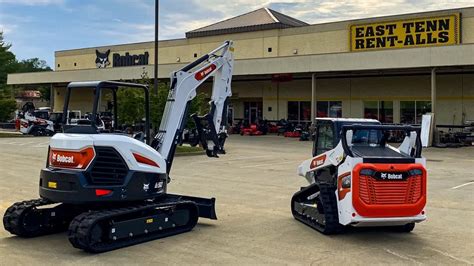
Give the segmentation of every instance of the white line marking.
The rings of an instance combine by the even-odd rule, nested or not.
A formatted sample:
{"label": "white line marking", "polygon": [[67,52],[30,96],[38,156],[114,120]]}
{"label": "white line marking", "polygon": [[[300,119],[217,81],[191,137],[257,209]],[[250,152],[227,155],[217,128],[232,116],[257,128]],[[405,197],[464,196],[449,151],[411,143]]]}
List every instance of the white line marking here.
{"label": "white line marking", "polygon": [[38,144],[31,147],[38,148],[43,148],[47,146],[47,145],[42,144]]}
{"label": "white line marking", "polygon": [[467,260],[460,258],[458,258],[446,252],[436,249],[429,247],[425,247],[425,249],[429,249],[436,252],[441,254],[454,260],[468,264],[473,264],[473,263]]}
{"label": "white line marking", "polygon": [[272,166],[279,165],[287,163],[294,163],[292,162],[273,162],[275,163],[270,163],[254,165],[247,165],[239,167],[241,168],[250,168],[257,167],[268,166]]}
{"label": "white line marking", "polygon": [[452,189],[456,189],[469,185],[474,184],[474,181],[470,181],[472,182],[468,182],[457,186],[450,188]]}
{"label": "white line marking", "polygon": [[[262,156],[257,156],[239,157],[231,159],[222,159],[213,160],[195,161],[190,163],[193,163],[199,164],[206,163],[225,162],[226,162],[242,160],[258,158],[263,158],[270,157],[272,156],[264,155]],[[221,157],[222,158],[225,156],[225,155]]]}
{"label": "white line marking", "polygon": [[402,255],[390,250],[385,248],[384,250],[388,253],[400,258],[408,260],[416,264],[421,264],[421,263],[409,257]]}

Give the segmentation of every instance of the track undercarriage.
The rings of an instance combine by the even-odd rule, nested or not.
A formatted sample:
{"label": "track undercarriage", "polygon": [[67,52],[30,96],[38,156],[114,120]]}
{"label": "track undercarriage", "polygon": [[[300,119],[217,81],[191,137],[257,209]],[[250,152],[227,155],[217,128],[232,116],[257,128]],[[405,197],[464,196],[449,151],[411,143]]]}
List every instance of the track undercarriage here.
{"label": "track undercarriage", "polygon": [[342,231],[343,227],[339,222],[338,217],[338,213],[335,193],[335,188],[332,186],[324,184],[317,185],[316,183],[302,189],[300,191],[295,193],[291,201],[291,210],[294,218],[301,222],[322,233],[327,234],[334,234]]}
{"label": "track undercarriage", "polygon": [[152,240],[186,232],[192,230],[197,223],[199,217],[216,219],[214,207],[214,199],[210,200],[169,194],[156,200],[124,204],[117,206],[108,206],[92,208],[79,205],[74,205],[62,203],[58,204],[45,199],[39,199],[15,203],[7,209],[3,220],[5,229],[11,233],[23,237],[33,237],[67,231],[69,240],[74,247],[95,253],[108,251]]}

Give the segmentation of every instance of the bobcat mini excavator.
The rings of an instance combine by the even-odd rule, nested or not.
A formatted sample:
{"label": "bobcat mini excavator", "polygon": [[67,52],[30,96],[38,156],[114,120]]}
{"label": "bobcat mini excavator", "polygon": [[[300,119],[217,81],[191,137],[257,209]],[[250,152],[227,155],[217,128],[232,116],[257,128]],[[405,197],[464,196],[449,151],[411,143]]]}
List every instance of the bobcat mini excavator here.
{"label": "bobcat mini excavator", "polygon": [[[33,237],[58,232],[68,229],[68,238],[74,247],[90,252],[103,252],[116,249],[146,241],[190,231],[197,223],[199,217],[217,219],[215,212],[215,198],[210,199],[170,194],[166,192],[176,147],[186,122],[188,106],[196,94],[197,87],[213,76],[213,83],[210,113],[203,117],[194,116],[201,134],[200,138],[208,156],[217,157],[223,150],[227,104],[227,100],[231,95],[231,82],[233,67],[233,47],[231,41],[227,41],[218,48],[172,74],[168,97],[159,131],[152,141],[150,137],[148,87],[140,84],[105,81],[89,82],[73,82],[68,85],[65,101],[63,118],[66,119],[72,93],[84,93],[85,89],[93,92],[94,96],[92,113],[89,124],[84,123],[69,125],[63,120],[63,133],[58,133],[51,139],[46,167],[41,170],[39,185],[40,199],[15,203],[7,209],[3,219],[5,229],[13,234],[23,237]],[[117,108],[117,93],[118,89],[143,89],[145,96],[145,111],[146,119],[144,132],[138,133],[131,137],[115,129],[108,133],[100,131],[96,125],[100,105],[106,91],[113,96],[114,125],[118,125]]]}
{"label": "bobcat mini excavator", "polygon": [[[420,137],[420,128],[409,126],[401,126],[381,125],[379,121],[370,119],[361,119],[323,118],[317,120],[315,140],[313,150],[313,158],[304,161],[298,168],[298,174],[306,178],[309,184],[293,195],[291,202],[291,210],[294,217],[305,224],[325,234],[333,234],[341,232],[345,226],[391,226],[398,231],[409,232],[413,230],[416,222],[425,221],[426,187],[427,173],[425,167],[425,159],[421,155],[422,147]],[[390,132],[404,132],[404,140],[397,149],[387,143]]]}

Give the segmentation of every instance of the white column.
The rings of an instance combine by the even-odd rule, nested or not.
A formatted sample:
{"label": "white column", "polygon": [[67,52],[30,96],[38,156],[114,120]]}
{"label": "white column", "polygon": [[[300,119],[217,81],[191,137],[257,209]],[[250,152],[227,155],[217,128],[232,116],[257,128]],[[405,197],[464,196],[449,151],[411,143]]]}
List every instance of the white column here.
{"label": "white column", "polygon": [[315,124],[316,114],[316,102],[317,104],[316,95],[316,74],[313,73],[312,76],[312,90],[311,107],[311,125],[313,125]]}
{"label": "white column", "polygon": [[429,139],[429,145],[431,146],[436,140],[437,133],[436,132],[436,117],[437,119],[436,112],[437,95],[436,76],[436,68],[432,68],[431,71],[431,108],[432,108],[431,112],[433,115],[432,122]]}

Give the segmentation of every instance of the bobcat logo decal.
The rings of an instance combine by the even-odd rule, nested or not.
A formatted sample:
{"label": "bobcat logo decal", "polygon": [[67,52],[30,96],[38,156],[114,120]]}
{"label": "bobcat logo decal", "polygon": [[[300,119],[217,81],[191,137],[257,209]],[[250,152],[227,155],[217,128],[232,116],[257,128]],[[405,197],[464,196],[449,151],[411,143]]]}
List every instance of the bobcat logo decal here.
{"label": "bobcat logo decal", "polygon": [[96,51],[96,61],[95,61],[97,68],[106,68],[109,64],[110,66],[110,62],[108,58],[110,53],[110,49],[103,53],[102,53],[97,50]]}

